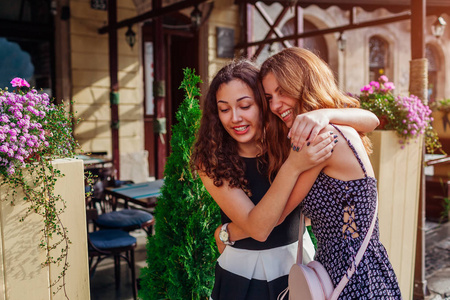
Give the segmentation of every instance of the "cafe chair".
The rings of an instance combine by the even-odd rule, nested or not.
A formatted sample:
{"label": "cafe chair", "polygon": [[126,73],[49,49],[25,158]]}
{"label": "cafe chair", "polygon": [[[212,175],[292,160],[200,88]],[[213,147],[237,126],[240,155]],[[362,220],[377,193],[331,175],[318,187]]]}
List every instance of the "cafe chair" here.
{"label": "cafe chair", "polygon": [[142,210],[129,208],[131,209],[126,209],[100,214],[95,222],[98,227],[104,229],[121,229],[128,232],[138,229],[143,229],[148,235],[152,235],[153,227],[155,221],[153,215],[150,213]]}
{"label": "cafe chair", "polygon": [[[117,290],[120,286],[120,259],[123,258],[127,263],[131,271],[131,279],[134,299],[137,299],[137,285],[135,269],[135,263],[134,252],[137,243],[135,237],[124,231],[116,229],[103,229],[96,231],[89,231],[89,225],[98,218],[98,213],[96,209],[86,209],[86,216],[88,224],[88,242],[89,264],[89,268],[90,278],[92,279],[99,263],[104,259],[108,257],[113,257],[114,259],[115,285]],[[97,258],[95,262],[93,261]]]}
{"label": "cafe chair", "polygon": [[115,172],[113,167],[109,167],[98,171],[96,175],[96,181],[93,186],[91,195],[87,201],[87,206],[90,208],[97,208],[101,213],[95,221],[95,225],[102,229],[120,229],[128,232],[133,230],[142,229],[149,235],[151,235],[153,231],[153,226],[155,222],[152,214],[146,211],[135,209],[130,209],[116,210],[116,204],[112,203],[114,199],[108,199],[105,194],[105,187],[118,187],[124,184],[132,183],[129,181],[123,181],[115,180],[114,175]]}

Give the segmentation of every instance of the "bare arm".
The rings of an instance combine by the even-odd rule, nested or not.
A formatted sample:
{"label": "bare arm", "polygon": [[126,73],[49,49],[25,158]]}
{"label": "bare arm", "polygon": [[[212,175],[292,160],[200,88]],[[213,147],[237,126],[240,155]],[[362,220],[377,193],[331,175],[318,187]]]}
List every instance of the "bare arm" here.
{"label": "bare arm", "polygon": [[[276,225],[281,224],[288,215],[301,203],[308,193],[315,181],[318,175],[322,169],[328,165],[329,159],[322,163],[302,173],[299,177],[290,195],[286,205]],[[235,223],[233,222],[228,225],[228,229],[230,240],[235,241],[250,237],[245,231]],[[216,242],[220,251],[223,251],[224,246],[218,237],[218,232],[220,229],[220,225],[217,230]],[[332,128],[329,126],[322,131],[326,132]]]}
{"label": "bare arm", "polygon": [[316,142],[298,152],[292,151],[286,161],[282,166],[270,188],[260,202],[255,206],[241,188],[230,188],[226,182],[220,187],[215,186],[212,179],[205,175],[200,173],[200,176],[206,188],[216,202],[227,216],[249,236],[259,241],[265,241],[270,233],[277,223],[283,211],[290,194],[300,174],[314,166],[321,163],[331,156],[331,150],[335,145],[332,136],[326,133],[319,136]]}
{"label": "bare arm", "polygon": [[365,133],[373,131],[379,124],[379,120],[376,115],[371,112],[370,111],[358,108],[349,108],[335,109],[332,108],[328,109],[320,109],[301,114],[297,116],[293,124],[289,133],[292,143],[301,149],[307,140],[310,141],[314,140],[318,133],[330,123],[333,123],[339,125],[346,125],[352,127],[358,132]]}
{"label": "bare arm", "polygon": [[[301,203],[308,193],[315,181],[322,168],[324,167],[324,164],[320,164],[320,165],[302,173],[299,177],[293,190],[289,197],[288,201],[276,225],[281,224],[288,215]],[[231,241],[236,241],[250,237],[243,229],[239,227],[236,223],[233,222],[228,225],[228,230],[229,236]],[[216,243],[220,252],[221,254],[225,246],[218,237],[221,225],[216,229]]]}

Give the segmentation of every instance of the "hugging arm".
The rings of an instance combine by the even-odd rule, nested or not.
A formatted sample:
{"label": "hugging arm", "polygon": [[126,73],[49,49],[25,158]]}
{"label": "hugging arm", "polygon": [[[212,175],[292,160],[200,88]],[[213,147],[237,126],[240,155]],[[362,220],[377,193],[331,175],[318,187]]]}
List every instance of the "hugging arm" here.
{"label": "hugging arm", "polygon": [[342,108],[338,109],[334,108],[327,108],[307,112],[296,116],[295,120],[290,130],[289,135],[291,139],[291,143],[297,146],[301,149],[307,140],[311,141],[316,137],[321,130],[330,123],[333,123],[339,125],[346,125],[352,127],[357,131],[361,133],[365,133],[373,131],[379,124],[379,120],[376,115],[371,112],[370,111],[358,108]]}
{"label": "hugging arm", "polygon": [[303,172],[327,160],[331,155],[331,151],[335,146],[332,136],[328,132],[320,135],[317,140],[309,146],[298,152],[291,150],[289,157],[280,169],[270,188],[256,206],[252,202],[242,189],[238,188],[229,188],[227,181],[220,187],[215,186],[213,180],[204,173],[199,172],[200,177],[209,193],[227,216],[249,236],[259,241],[265,241],[272,230],[276,225],[285,208],[287,201],[299,175]]}
{"label": "hugging arm", "polygon": [[[309,170],[302,173],[299,177],[290,195],[287,203],[276,225],[281,224],[288,215],[301,203],[308,193],[315,181],[318,175],[324,166],[324,164],[321,164]],[[233,222],[228,225],[228,229],[229,237],[231,241],[235,241],[247,238],[251,236],[246,233],[243,229],[239,227],[236,223]],[[215,235],[216,243],[221,254],[225,247],[225,245],[219,240],[219,234],[222,224],[215,230]]]}
{"label": "hugging arm", "polygon": [[[276,224],[277,225],[281,224],[284,220],[303,200],[306,196],[313,185],[315,181],[321,170],[327,166],[329,160],[327,160],[322,163],[306,171],[301,173],[297,180],[295,185],[290,194],[287,202],[281,215]],[[237,223],[233,222],[228,225],[228,230],[229,236],[231,241],[235,241],[250,237],[245,230],[243,230]],[[225,247],[218,237],[221,225],[215,230],[216,243],[220,253],[224,248]],[[322,131],[328,132],[326,131],[330,129],[329,126]]]}

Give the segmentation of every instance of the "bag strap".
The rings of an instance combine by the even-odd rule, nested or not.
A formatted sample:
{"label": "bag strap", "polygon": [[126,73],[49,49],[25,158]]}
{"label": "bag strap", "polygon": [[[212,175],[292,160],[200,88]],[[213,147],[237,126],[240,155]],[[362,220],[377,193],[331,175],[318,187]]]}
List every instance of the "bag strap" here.
{"label": "bag strap", "polygon": [[[340,294],[349,280],[356,270],[356,268],[360,262],[366,250],[373,232],[375,226],[378,209],[378,198],[377,196],[376,206],[373,218],[371,224],[362,244],[358,252],[355,257],[355,264],[352,264],[347,271],[347,272],[340,281],[334,290],[332,294],[330,299],[337,299]],[[299,235],[297,255],[297,264],[302,264],[303,256],[303,240],[304,220],[304,216],[302,212],[300,216]]]}

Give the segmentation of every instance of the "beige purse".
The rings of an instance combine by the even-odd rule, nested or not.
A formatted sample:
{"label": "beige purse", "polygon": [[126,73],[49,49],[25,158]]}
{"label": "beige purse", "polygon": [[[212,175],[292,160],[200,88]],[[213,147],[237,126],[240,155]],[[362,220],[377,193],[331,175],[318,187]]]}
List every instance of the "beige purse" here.
{"label": "beige purse", "polygon": [[312,261],[306,265],[302,265],[303,247],[303,241],[302,237],[304,226],[304,217],[301,213],[300,221],[299,238],[296,264],[292,266],[289,273],[288,286],[278,297],[279,300],[283,300],[289,290],[289,300],[336,300],[355,271],[365,252],[373,232],[376,221],[378,206],[378,200],[377,198],[375,213],[371,225],[361,246],[355,258],[355,264],[350,267],[335,289],[334,287],[331,278],[321,263],[317,261]]}

